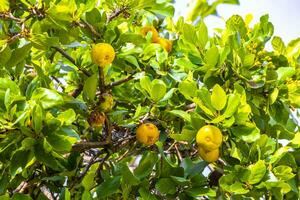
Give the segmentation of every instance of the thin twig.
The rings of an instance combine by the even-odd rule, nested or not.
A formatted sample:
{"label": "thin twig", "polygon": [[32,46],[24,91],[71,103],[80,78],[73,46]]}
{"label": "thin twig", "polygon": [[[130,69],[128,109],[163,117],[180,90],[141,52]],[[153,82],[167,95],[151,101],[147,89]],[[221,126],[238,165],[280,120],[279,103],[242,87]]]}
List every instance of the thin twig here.
{"label": "thin twig", "polygon": [[99,75],[98,73],[99,79],[99,88],[101,93],[105,93],[105,84],[104,73],[103,68],[99,67],[98,66],[98,71]]}
{"label": "thin twig", "polygon": [[82,22],[76,22],[74,23],[82,28],[86,28],[94,35],[98,38],[101,38],[101,34],[98,32],[96,30],[92,25],[87,22],[83,20],[80,21]]}
{"label": "thin twig", "polygon": [[57,82],[63,91],[65,90],[65,87],[64,86],[58,78],[52,75],[51,78]]}
{"label": "thin twig", "polygon": [[83,69],[78,65],[77,64],[75,60],[66,52],[62,49],[58,47],[54,46],[52,46],[52,48],[59,52],[59,53],[67,59],[73,64],[81,71],[87,76],[89,76],[87,77],[91,76],[89,72],[84,69]]}
{"label": "thin twig", "polygon": [[12,20],[18,22],[18,23],[22,23],[23,21],[24,20],[13,16],[12,13],[0,13],[0,18],[4,20]]}
{"label": "thin twig", "polygon": [[120,7],[122,8],[118,8],[112,13],[108,16],[107,22],[111,22],[113,19],[117,17],[129,8],[127,7]]}
{"label": "thin twig", "polygon": [[120,85],[133,79],[134,78],[134,74],[136,73],[132,73],[132,74],[125,78],[111,83],[107,85],[106,84],[106,88],[110,89],[110,88]]}
{"label": "thin twig", "polygon": [[80,142],[73,145],[72,147],[72,151],[78,152],[82,152],[88,149],[94,148],[98,148],[105,147],[109,144],[107,141],[93,142],[83,141],[85,142]]}
{"label": "thin twig", "polygon": [[83,84],[79,84],[77,88],[71,92],[70,91],[69,96],[71,96],[75,98],[79,96],[83,89]]}

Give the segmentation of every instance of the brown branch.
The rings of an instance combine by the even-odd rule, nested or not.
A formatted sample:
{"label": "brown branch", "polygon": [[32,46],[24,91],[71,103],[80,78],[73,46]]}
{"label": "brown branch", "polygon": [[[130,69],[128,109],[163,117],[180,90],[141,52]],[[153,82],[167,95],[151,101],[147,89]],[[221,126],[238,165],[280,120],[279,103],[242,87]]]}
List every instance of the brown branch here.
{"label": "brown branch", "polygon": [[132,73],[132,74],[125,78],[111,83],[107,85],[106,84],[106,88],[110,89],[110,88],[120,85],[133,79],[134,78],[134,74],[136,73]]}
{"label": "brown branch", "polygon": [[61,81],[56,77],[52,75],[51,78],[55,81],[56,81],[59,87],[61,87],[62,91],[63,90],[64,92],[65,88]]}
{"label": "brown branch", "polygon": [[62,49],[58,47],[54,46],[50,47],[54,49],[57,51],[63,56],[67,59],[74,65],[82,72],[87,76],[89,76],[87,77],[91,76],[89,72],[84,69],[82,69],[70,55]]}
{"label": "brown branch", "polygon": [[24,20],[13,16],[12,13],[6,12],[2,13],[0,13],[0,18],[4,20],[12,20],[17,22],[18,23],[22,23]]}
{"label": "brown branch", "polygon": [[100,92],[101,94],[105,93],[105,88],[106,90],[105,85],[104,73],[103,68],[99,67],[98,66],[98,71],[99,75],[98,73],[99,79],[99,86]]}
{"label": "brown branch", "polygon": [[85,141],[77,143],[72,146],[72,151],[77,152],[82,152],[89,149],[94,148],[101,148],[106,147],[110,144],[106,141],[96,142],[92,142]]}
{"label": "brown branch", "polygon": [[113,19],[117,17],[128,9],[128,7],[124,6],[125,7],[118,8],[109,15],[107,19],[107,22],[111,22]]}
{"label": "brown branch", "polygon": [[82,22],[74,21],[74,24],[80,27],[81,28],[85,28],[89,30],[92,34],[98,38],[101,38],[101,34],[98,32],[97,31],[92,25],[88,23],[83,20],[80,21]]}
{"label": "brown branch", "polygon": [[71,96],[75,98],[79,96],[83,89],[83,84],[79,84],[77,88],[68,94],[70,96]]}

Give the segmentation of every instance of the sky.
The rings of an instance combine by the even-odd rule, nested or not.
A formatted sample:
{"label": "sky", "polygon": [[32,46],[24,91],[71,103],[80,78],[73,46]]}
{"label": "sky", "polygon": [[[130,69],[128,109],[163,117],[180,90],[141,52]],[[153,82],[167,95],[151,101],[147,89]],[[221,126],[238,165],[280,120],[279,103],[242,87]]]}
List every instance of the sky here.
{"label": "sky", "polygon": [[[253,22],[258,22],[260,17],[265,14],[269,14],[270,20],[273,24],[275,28],[274,35],[282,37],[283,41],[287,44],[291,40],[300,37],[300,0],[240,0],[240,5],[218,5],[218,13],[222,18],[214,16],[210,16],[205,19],[205,23],[209,28],[211,33],[214,28],[223,28],[227,19],[234,14],[238,14],[244,17],[249,13],[252,13],[254,17]],[[175,4],[176,12],[177,16],[185,16],[187,12],[187,6],[188,0],[176,0]],[[194,1],[196,0],[189,0]]]}

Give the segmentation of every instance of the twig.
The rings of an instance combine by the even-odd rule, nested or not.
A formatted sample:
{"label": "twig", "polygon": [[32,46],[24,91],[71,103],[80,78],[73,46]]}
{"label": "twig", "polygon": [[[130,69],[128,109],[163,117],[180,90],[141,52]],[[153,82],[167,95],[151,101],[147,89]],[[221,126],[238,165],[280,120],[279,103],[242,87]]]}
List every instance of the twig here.
{"label": "twig", "polygon": [[63,91],[65,90],[65,87],[64,86],[58,78],[52,75],[51,78],[57,82]]}
{"label": "twig", "polygon": [[40,191],[50,200],[55,200],[55,197],[54,199],[53,195],[49,189],[50,188],[47,188],[44,184],[41,188],[40,186]]}
{"label": "twig", "polygon": [[111,22],[113,19],[117,17],[129,8],[125,6],[117,9],[112,13],[108,16],[107,22]]}
{"label": "twig", "polygon": [[103,68],[99,67],[98,66],[98,71],[99,75],[98,73],[99,79],[99,88],[101,93],[105,93],[105,88],[106,90],[105,86],[104,73]]}
{"label": "twig", "polygon": [[108,151],[106,155],[107,156],[105,156],[99,165],[97,169],[96,174],[99,175],[102,168],[106,160],[110,157],[110,153]]}
{"label": "twig", "polygon": [[54,49],[57,51],[63,56],[67,59],[73,64],[81,71],[87,76],[89,76],[87,77],[91,76],[89,72],[84,69],[83,69],[78,65],[77,64],[75,60],[66,52],[62,49],[58,47],[54,46],[50,47]]}
{"label": "twig", "polygon": [[79,22],[75,21],[74,24],[79,26],[79,27],[88,29],[90,32],[98,38],[101,38],[101,34],[98,32],[96,30],[92,25],[88,23],[83,20],[80,21],[82,22]]}
{"label": "twig", "polygon": [[80,142],[76,144],[75,143],[72,147],[72,151],[78,152],[82,152],[88,149],[94,148],[98,148],[105,147],[109,144],[107,141],[96,142],[92,142],[84,141],[85,142]]}
{"label": "twig", "polygon": [[81,181],[88,172],[90,168],[96,161],[99,155],[103,154],[104,152],[105,151],[100,151],[96,153],[89,161],[86,165],[84,169],[79,175],[76,180],[71,183],[70,188],[73,188],[77,183],[81,182]]}
{"label": "twig", "polygon": [[0,13],[0,18],[4,20],[12,20],[18,22],[18,23],[22,23],[24,21],[22,19],[15,17],[10,13]]}
{"label": "twig", "polygon": [[175,147],[176,153],[180,161],[182,161],[182,157],[180,151],[179,151],[176,143],[174,146]]}
{"label": "twig", "polygon": [[106,84],[106,88],[110,89],[110,88],[120,85],[133,79],[134,78],[134,74],[136,73],[132,73],[132,74],[125,78],[111,83],[107,85]]}
{"label": "twig", "polygon": [[75,98],[79,96],[83,89],[83,84],[79,84],[77,88],[71,92],[70,91],[69,96],[71,96]]}

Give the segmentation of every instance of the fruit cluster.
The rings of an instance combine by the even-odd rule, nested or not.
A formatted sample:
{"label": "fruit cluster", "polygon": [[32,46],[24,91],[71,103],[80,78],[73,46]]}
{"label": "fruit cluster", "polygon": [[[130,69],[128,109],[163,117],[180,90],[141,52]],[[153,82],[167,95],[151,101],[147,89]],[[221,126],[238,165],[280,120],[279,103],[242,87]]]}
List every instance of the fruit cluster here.
{"label": "fruit cluster", "polygon": [[161,47],[165,49],[168,53],[170,53],[172,49],[172,42],[170,40],[163,38],[159,37],[159,35],[156,29],[152,26],[146,26],[141,29],[141,33],[144,37],[145,36],[150,32],[152,33],[152,39],[151,39],[153,43],[157,43],[161,45]]}
{"label": "fruit cluster", "polygon": [[206,125],[202,127],[201,127],[197,133],[196,138],[196,142],[198,145],[198,152],[201,158],[206,161],[209,162],[213,162],[219,159],[219,147],[221,146],[222,142],[222,134],[220,130],[220,129],[215,126],[211,125]]}

